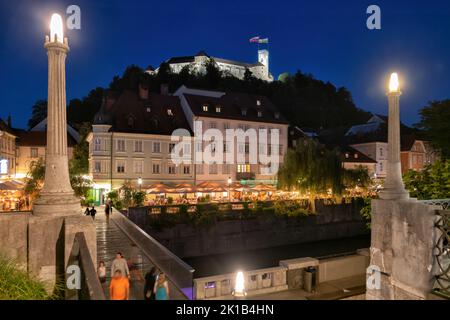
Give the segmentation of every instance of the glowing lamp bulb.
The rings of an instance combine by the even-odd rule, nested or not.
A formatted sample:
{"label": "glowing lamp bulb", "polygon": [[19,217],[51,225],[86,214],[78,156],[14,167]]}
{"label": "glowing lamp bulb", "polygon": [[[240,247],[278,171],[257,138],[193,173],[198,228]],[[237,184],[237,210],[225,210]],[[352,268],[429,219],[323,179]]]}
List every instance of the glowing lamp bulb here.
{"label": "glowing lamp bulb", "polygon": [[63,24],[62,19],[60,15],[56,13],[54,13],[51,18],[50,27],[50,41],[55,41],[55,40],[61,43],[63,43]]}
{"label": "glowing lamp bulb", "polygon": [[392,73],[390,77],[389,87],[389,91],[392,92],[398,92],[399,90],[399,83],[398,74],[396,73]]}
{"label": "glowing lamp bulb", "polygon": [[244,284],[244,275],[242,271],[238,271],[236,277],[234,292],[233,291],[234,296],[238,297],[242,297],[246,295]]}

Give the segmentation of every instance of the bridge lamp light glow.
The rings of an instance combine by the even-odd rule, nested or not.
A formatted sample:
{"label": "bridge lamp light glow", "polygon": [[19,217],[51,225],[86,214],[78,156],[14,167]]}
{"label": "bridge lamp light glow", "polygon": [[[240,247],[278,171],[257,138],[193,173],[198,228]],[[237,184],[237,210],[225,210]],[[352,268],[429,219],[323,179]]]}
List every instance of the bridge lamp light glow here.
{"label": "bridge lamp light glow", "polygon": [[63,23],[62,18],[59,14],[55,13],[51,16],[50,27],[50,41],[56,41],[62,43],[63,43],[64,39]]}
{"label": "bridge lamp light glow", "polygon": [[399,91],[399,83],[398,74],[394,72],[395,73],[392,73],[390,77],[389,88],[389,92],[394,93]]}
{"label": "bridge lamp light glow", "polygon": [[233,296],[236,297],[245,297],[247,294],[245,290],[244,279],[244,275],[242,271],[238,271],[236,275],[235,286],[233,293]]}

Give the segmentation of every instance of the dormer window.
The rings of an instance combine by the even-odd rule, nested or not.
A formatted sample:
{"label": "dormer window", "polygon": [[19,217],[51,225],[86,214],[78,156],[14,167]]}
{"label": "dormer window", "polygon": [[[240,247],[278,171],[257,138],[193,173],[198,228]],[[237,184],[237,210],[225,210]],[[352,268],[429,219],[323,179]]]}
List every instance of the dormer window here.
{"label": "dormer window", "polygon": [[356,152],[354,155],[355,160],[356,159],[358,159],[358,154]]}
{"label": "dormer window", "polygon": [[168,108],[167,111],[167,115],[169,116],[173,116],[173,114],[172,109]]}
{"label": "dormer window", "polygon": [[242,116],[246,116],[247,112],[247,109],[243,108],[242,107],[241,112]]}
{"label": "dormer window", "polygon": [[262,117],[262,111],[260,110],[259,109],[257,113],[258,117]]}
{"label": "dormer window", "polygon": [[204,112],[208,112],[208,105],[206,104],[203,105],[203,110]]}
{"label": "dormer window", "polygon": [[256,104],[257,106],[261,106],[261,100],[256,100]]}
{"label": "dormer window", "polygon": [[129,116],[127,120],[128,125],[131,129],[132,128],[134,127],[134,118],[131,116]]}
{"label": "dormer window", "polygon": [[149,113],[151,112],[151,108],[150,107],[146,107],[146,112]]}
{"label": "dormer window", "polygon": [[221,106],[216,106],[216,113],[220,113],[221,111]]}
{"label": "dormer window", "polygon": [[275,119],[279,119],[280,115],[280,113],[279,112],[275,112],[274,115]]}
{"label": "dormer window", "polygon": [[349,153],[345,153],[345,158],[349,159],[347,158],[349,158]]}

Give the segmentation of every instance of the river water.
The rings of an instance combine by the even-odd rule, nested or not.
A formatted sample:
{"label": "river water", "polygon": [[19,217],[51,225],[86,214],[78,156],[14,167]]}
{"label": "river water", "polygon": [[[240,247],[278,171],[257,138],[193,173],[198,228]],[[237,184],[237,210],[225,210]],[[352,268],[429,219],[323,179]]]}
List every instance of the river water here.
{"label": "river water", "polygon": [[199,257],[185,258],[183,260],[195,269],[194,278],[204,277],[222,274],[233,273],[239,270],[250,270],[278,266],[280,260],[291,259],[305,257],[323,257],[355,252],[357,249],[370,247],[370,235],[365,235],[356,237],[297,244],[286,245],[275,247],[222,254],[203,256]]}

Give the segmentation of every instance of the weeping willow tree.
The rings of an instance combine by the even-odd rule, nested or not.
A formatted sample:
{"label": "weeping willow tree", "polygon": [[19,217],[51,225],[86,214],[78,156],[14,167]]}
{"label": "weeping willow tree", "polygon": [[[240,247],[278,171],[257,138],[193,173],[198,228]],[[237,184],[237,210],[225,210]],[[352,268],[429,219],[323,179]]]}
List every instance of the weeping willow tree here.
{"label": "weeping willow tree", "polygon": [[338,149],[329,150],[326,147],[311,139],[301,139],[296,148],[288,150],[283,164],[278,172],[278,188],[285,190],[296,190],[309,195],[313,211],[315,210],[313,201],[317,194],[324,194],[330,191],[336,196],[341,196],[346,187],[367,186],[370,182],[369,174],[366,168],[360,168],[348,170],[343,168],[342,161],[342,156]]}
{"label": "weeping willow tree", "polygon": [[294,190],[309,194],[312,206],[314,206],[314,199],[316,194],[326,193],[331,189],[335,195],[341,195],[344,189],[343,180],[343,171],[340,152],[337,149],[333,150],[329,150],[315,141],[310,139],[304,139],[299,141],[296,149],[289,149],[286,155],[283,164],[278,172],[278,188],[291,191]]}

